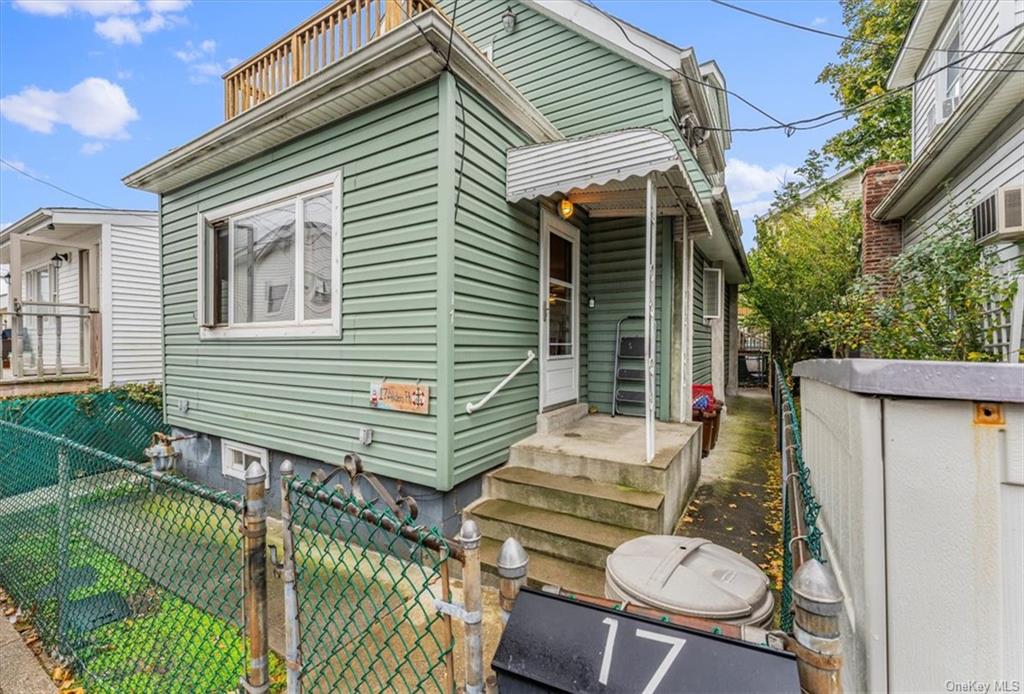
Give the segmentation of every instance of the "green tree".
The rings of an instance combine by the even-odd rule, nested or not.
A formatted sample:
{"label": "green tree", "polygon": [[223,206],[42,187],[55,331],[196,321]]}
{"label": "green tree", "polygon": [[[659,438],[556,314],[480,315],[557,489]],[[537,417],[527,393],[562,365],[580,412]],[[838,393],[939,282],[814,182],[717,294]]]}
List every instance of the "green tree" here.
{"label": "green tree", "polygon": [[[851,108],[885,93],[886,80],[899,52],[917,6],[917,0],[841,0],[844,22],[849,36],[857,41],[844,41],[838,52],[838,60],[827,65],[818,77],[818,82],[830,85],[833,95],[844,108]],[[835,157],[840,163],[860,167],[882,160],[910,160],[911,107],[910,94],[906,91],[891,97],[879,99],[856,111],[854,125],[830,138],[824,146],[825,153]]]}
{"label": "green tree", "polygon": [[895,288],[889,296],[881,296],[876,283],[869,277],[855,283],[834,309],[823,311],[814,318],[813,324],[838,356],[845,356],[853,350],[865,350],[877,358],[967,361],[994,360],[999,356],[986,348],[993,336],[989,325],[994,313],[1011,310],[1016,283],[996,274],[998,259],[990,250],[976,244],[971,236],[969,217],[962,210],[954,208],[940,221],[935,234],[903,252],[890,266]]}
{"label": "green tree", "polygon": [[773,350],[786,371],[796,361],[816,354],[824,346],[810,319],[822,312],[833,309],[856,277],[859,265],[860,216],[857,203],[843,203],[823,191],[822,196],[787,207],[758,222],[756,238],[757,244],[748,257],[753,280],[744,291],[743,300],[771,330]]}

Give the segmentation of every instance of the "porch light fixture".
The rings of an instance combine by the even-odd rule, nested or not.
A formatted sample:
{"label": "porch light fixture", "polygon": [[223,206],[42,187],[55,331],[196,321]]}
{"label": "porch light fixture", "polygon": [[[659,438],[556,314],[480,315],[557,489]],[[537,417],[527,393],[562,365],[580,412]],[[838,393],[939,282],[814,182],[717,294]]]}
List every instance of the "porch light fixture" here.
{"label": "porch light fixture", "polygon": [[574,204],[567,198],[560,200],[559,207],[559,213],[562,218],[568,220],[573,216],[575,209]]}
{"label": "porch light fixture", "polygon": [[58,269],[66,262],[70,262],[70,253],[55,253],[55,255],[51,258],[51,262],[54,268]]}
{"label": "porch light fixture", "polygon": [[514,32],[516,24],[516,15],[509,5],[501,17],[502,24],[506,33],[510,34]]}

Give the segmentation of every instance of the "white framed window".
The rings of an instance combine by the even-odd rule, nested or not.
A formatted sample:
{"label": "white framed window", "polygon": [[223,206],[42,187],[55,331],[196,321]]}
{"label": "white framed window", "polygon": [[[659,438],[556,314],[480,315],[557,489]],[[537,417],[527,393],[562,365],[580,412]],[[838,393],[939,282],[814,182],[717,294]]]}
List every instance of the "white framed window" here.
{"label": "white framed window", "polygon": [[[953,29],[943,45],[943,54],[946,67],[944,72],[945,88],[945,99],[954,106],[960,95],[961,83],[963,72],[960,67],[959,63],[953,64],[961,58],[960,43],[960,28],[958,24]],[[944,117],[948,117],[948,113],[944,111]]]}
{"label": "white framed window", "polygon": [[199,291],[197,316],[201,339],[238,338],[275,338],[340,336],[341,314],[341,173],[333,172],[301,181],[222,208],[197,213]]}
{"label": "white framed window", "polygon": [[722,270],[718,268],[705,268],[703,272],[703,316],[705,320],[718,319],[723,318],[723,301]]}
{"label": "white framed window", "polygon": [[269,457],[268,450],[242,443],[221,439],[221,461],[222,473],[225,477],[229,477],[244,480],[248,466],[255,462],[259,462],[267,474],[265,480],[265,487],[269,489],[269,482],[270,478],[268,461]]}

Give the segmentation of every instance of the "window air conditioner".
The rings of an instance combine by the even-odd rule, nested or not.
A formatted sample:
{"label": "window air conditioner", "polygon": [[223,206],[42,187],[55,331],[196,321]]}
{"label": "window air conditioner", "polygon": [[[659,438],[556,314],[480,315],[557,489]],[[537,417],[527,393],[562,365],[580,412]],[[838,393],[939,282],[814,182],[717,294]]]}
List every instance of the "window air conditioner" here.
{"label": "window air conditioner", "polygon": [[1024,185],[1014,185],[1001,187],[998,194],[997,209],[997,236],[999,240],[1006,240],[1024,238]]}

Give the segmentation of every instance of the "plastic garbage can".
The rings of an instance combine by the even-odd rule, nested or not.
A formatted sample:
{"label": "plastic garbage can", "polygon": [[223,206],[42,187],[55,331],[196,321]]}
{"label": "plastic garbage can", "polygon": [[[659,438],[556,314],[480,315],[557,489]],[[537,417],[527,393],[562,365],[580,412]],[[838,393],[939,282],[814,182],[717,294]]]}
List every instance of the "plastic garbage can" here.
{"label": "plastic garbage can", "polygon": [[605,592],[607,599],[644,606],[673,613],[739,625],[766,627],[770,625],[774,607],[774,597],[769,588],[769,579],[760,568],[740,554],[702,538],[665,535],[651,535],[637,538],[621,545],[607,558]]}

